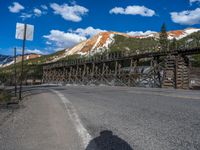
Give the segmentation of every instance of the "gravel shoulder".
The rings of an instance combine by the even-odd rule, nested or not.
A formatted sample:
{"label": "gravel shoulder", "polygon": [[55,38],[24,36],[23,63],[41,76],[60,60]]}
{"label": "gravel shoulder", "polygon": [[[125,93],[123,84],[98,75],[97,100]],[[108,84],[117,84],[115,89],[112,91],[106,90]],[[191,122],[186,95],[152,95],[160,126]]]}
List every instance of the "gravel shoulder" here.
{"label": "gravel shoulder", "polygon": [[[63,104],[59,100],[56,95],[51,94],[53,93],[42,91],[44,92],[37,92],[33,93],[25,100],[20,104],[20,108],[16,110],[11,114],[9,110],[3,112],[4,115],[1,114],[0,122],[5,122],[0,125],[0,149],[5,150],[52,150],[77,149],[82,149],[79,140],[80,140],[64,108],[63,109]],[[10,116],[3,120],[3,115],[5,118],[5,114],[6,115]]]}

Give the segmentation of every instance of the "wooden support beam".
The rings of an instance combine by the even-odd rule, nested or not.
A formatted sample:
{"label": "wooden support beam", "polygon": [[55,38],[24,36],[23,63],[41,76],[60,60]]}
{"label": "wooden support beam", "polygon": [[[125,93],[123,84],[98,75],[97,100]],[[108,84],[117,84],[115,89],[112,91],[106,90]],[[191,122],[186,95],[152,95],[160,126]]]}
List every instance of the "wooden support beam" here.
{"label": "wooden support beam", "polygon": [[[132,69],[133,69],[133,62],[135,61],[133,59],[130,59],[130,65],[129,65],[129,77],[131,77],[131,74],[132,74]],[[129,79],[130,79],[130,78]]]}
{"label": "wooden support beam", "polygon": [[[162,87],[185,88],[189,88],[190,74],[190,64],[188,59],[183,55],[188,55],[188,53],[197,53],[197,49],[186,51],[188,50],[173,52],[159,52],[143,54],[131,55],[123,55],[123,53],[114,52],[109,54],[105,57],[99,57],[93,58],[89,60],[80,60],[82,59],[74,60],[68,60],[65,62],[49,64],[43,67],[43,82],[56,82],[79,83],[85,83],[83,84],[92,83],[100,83],[106,81],[109,85],[113,80],[115,85],[140,86],[144,84],[148,84],[154,87],[161,87],[161,82],[163,83]],[[148,73],[149,62],[147,67],[138,67],[140,59],[144,59],[148,61],[152,58],[151,63],[150,70]],[[165,62],[165,69],[162,63],[162,58],[168,55]],[[165,72],[162,75],[161,72]]]}

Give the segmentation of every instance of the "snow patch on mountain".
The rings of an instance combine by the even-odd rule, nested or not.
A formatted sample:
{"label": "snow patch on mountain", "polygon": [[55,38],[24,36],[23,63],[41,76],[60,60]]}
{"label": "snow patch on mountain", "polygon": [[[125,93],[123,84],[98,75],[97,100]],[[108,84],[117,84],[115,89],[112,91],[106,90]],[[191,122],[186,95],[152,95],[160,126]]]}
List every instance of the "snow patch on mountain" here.
{"label": "snow patch on mountain", "polygon": [[180,30],[172,31],[168,32],[168,39],[172,40],[174,38],[178,40],[182,39],[182,38],[186,37],[191,34],[196,32],[200,31],[200,29],[194,28],[188,28],[184,30]]}
{"label": "snow patch on mountain", "polygon": [[82,50],[85,45],[86,45],[87,41],[84,41],[82,42],[70,49],[66,49],[65,52],[65,54],[66,56],[76,54],[77,53],[78,54],[82,54],[80,52],[81,48]]}
{"label": "snow patch on mountain", "polygon": [[105,37],[105,33],[101,33],[103,34],[100,34],[95,44],[92,48],[89,54],[89,51],[88,54],[93,55],[96,53],[102,53],[108,49],[109,49],[109,45],[113,43],[114,42],[114,38],[115,34],[114,33],[110,33],[108,37]]}
{"label": "snow patch on mountain", "polygon": [[200,29],[191,28],[187,28],[189,29],[184,30],[187,35],[192,34],[192,33],[200,31]]}
{"label": "snow patch on mountain", "polygon": [[[96,53],[97,52],[99,47],[97,47],[100,41],[101,41],[102,35],[98,36],[98,38],[96,42],[92,48],[91,51],[92,53]],[[95,50],[96,50],[96,51],[95,52]]]}
{"label": "snow patch on mountain", "polygon": [[13,61],[6,63],[0,67],[6,67],[11,65],[14,64],[14,61]]}
{"label": "snow patch on mountain", "polygon": [[110,34],[110,36],[106,42],[103,47],[106,47],[104,48],[108,49],[110,44],[111,44],[115,41],[114,38],[115,35],[114,34]]}

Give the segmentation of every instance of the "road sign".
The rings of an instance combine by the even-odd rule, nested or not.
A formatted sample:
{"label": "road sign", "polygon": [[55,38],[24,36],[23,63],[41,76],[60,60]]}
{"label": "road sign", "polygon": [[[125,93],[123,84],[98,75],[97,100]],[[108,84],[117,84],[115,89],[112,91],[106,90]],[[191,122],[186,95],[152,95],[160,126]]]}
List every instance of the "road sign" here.
{"label": "road sign", "polygon": [[24,76],[23,77],[24,70],[23,72],[24,68],[24,54],[25,50],[26,40],[32,41],[33,39],[34,26],[33,25],[18,23],[16,25],[16,34],[15,38],[18,39],[23,40],[22,49],[22,56],[21,71],[20,83],[19,96],[19,100],[22,100],[22,87]]}
{"label": "road sign", "polygon": [[25,24],[19,23],[17,23],[16,26],[16,34],[15,38],[18,39],[23,40],[27,40],[32,41],[33,40],[34,26],[32,25],[26,24],[26,34],[25,38],[26,36],[26,39],[24,39],[25,25]]}

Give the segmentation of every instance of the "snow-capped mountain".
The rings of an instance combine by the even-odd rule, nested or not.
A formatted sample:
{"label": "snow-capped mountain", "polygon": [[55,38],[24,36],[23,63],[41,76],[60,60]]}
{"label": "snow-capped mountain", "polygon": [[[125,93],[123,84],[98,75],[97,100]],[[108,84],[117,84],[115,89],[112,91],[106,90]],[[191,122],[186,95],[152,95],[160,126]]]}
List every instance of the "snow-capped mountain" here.
{"label": "snow-capped mountain", "polygon": [[114,43],[114,36],[116,35],[120,35],[128,38],[132,37],[128,35],[123,33],[117,32],[103,32],[101,33],[100,33],[91,38],[80,43],[71,48],[67,48],[62,56],[54,56],[54,60],[53,58],[50,62],[54,62],[66,57],[67,56],[76,54],[88,56],[86,55],[94,55],[96,53],[105,51],[109,46],[110,44]]}
{"label": "snow-capped mountain", "polygon": [[[151,33],[147,35],[141,36],[131,36],[124,33],[116,32],[102,32],[95,36],[90,39],[89,39],[78,44],[71,48],[65,50],[65,55],[62,57],[65,57],[69,55],[77,54],[84,55],[92,55],[96,53],[106,51],[104,50],[108,49],[109,45],[111,45],[115,42],[115,38],[113,38],[117,35],[120,35],[125,37],[128,38],[137,38],[141,39],[148,38],[153,38],[158,39],[159,37],[159,33]],[[178,40],[179,40],[195,32],[196,32],[200,31],[200,29],[194,28],[188,28],[184,30],[179,30],[169,31],[168,33],[168,37],[171,41],[174,37],[175,38]],[[58,57],[57,60],[59,59]]]}
{"label": "snow-capped mountain", "polygon": [[177,38],[175,39],[179,40],[183,38],[186,37],[191,34],[196,32],[200,31],[200,29],[194,28],[188,28],[184,30],[179,30],[169,31],[168,34],[168,38],[170,39]]}
{"label": "snow-capped mountain", "polygon": [[6,64],[12,62],[13,58],[11,56],[1,55],[0,56],[0,67],[1,67]]}
{"label": "snow-capped mountain", "polygon": [[[0,55],[0,67],[4,67],[12,65],[14,62],[14,58],[15,57],[11,56]],[[42,56],[40,54],[36,54],[30,53],[32,54],[25,54],[24,60],[28,60],[40,57]],[[19,55],[16,57],[16,61],[19,62],[20,62],[22,58],[21,55]]]}
{"label": "snow-capped mountain", "polygon": [[[168,36],[168,39],[171,40],[175,38],[175,39],[179,40],[193,33],[200,31],[200,29],[196,28],[187,28],[183,30],[174,30],[167,32]],[[159,38],[159,32],[154,32],[156,33],[152,33],[142,36],[133,36],[136,38],[146,38],[150,37]]]}
{"label": "snow-capped mountain", "polygon": [[80,54],[81,55],[87,55],[91,54],[91,55],[106,49],[108,49],[108,47],[113,41],[114,43],[114,38],[112,38],[116,35],[118,35],[129,36],[122,33],[112,32],[103,32],[93,37],[92,38],[82,42],[79,44],[75,46],[70,49],[66,49],[66,55]]}

